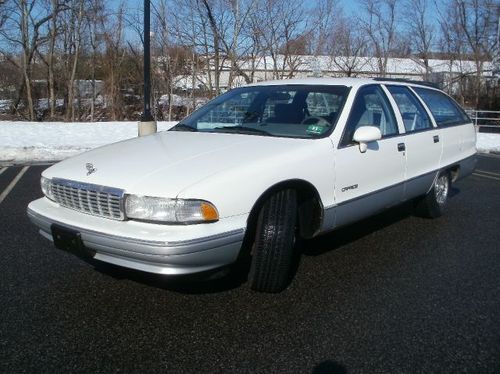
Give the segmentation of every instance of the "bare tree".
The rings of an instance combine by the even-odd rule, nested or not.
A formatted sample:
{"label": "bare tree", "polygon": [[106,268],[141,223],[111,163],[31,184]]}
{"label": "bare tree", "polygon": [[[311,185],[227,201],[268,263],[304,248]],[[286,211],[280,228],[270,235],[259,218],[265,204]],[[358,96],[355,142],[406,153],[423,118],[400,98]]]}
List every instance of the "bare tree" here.
{"label": "bare tree", "polygon": [[[341,0],[318,0],[311,4],[297,0],[157,0],[153,4],[152,73],[153,97],[156,101],[166,93],[164,118],[172,119],[182,113],[173,107],[177,95],[184,95],[183,104],[189,111],[196,106],[198,96],[213,96],[228,88],[262,79],[282,79],[298,76],[313,55],[321,65],[326,54],[331,69],[343,75],[356,76],[372,61],[381,76],[388,74],[389,58],[410,56],[410,50],[428,77],[433,72],[430,60],[441,52],[449,61],[450,91],[458,95],[459,100],[477,107],[489,95],[496,95],[485,82],[485,76],[498,44],[496,33],[498,25],[499,5],[497,0],[446,0],[437,5],[430,0],[359,0],[362,12],[353,16],[344,14]],[[121,119],[138,113],[142,88],[142,13],[133,7],[108,6],[100,0],[4,0],[0,8],[0,57],[4,63],[0,75],[4,77],[0,91],[2,98],[13,99],[12,112],[35,120],[44,103],[39,99],[46,98],[51,119],[57,118],[58,100],[63,98],[66,105],[64,116],[68,120],[75,120],[83,115],[93,120],[108,115],[112,119]],[[104,82],[102,112],[96,101],[98,79]],[[87,100],[80,92],[85,79],[90,81]],[[438,12],[440,22],[439,27],[430,20],[434,12]],[[8,85],[16,87],[14,94],[4,87]]]}
{"label": "bare tree", "polygon": [[49,97],[50,117],[52,120],[55,116],[56,105],[55,82],[54,66],[55,58],[54,59],[55,52],[56,40],[58,33],[58,24],[57,20],[58,14],[60,10],[60,5],[57,0],[51,0],[50,3],[52,10],[52,17],[49,28],[49,41],[48,54],[46,63],[48,68],[48,82]]}
{"label": "bare tree", "polygon": [[102,36],[104,33],[104,21],[107,14],[107,10],[102,2],[98,0],[91,0],[86,15],[87,26],[89,33],[89,44],[91,48],[91,57],[90,62],[92,95],[90,103],[90,120],[94,122],[95,114],[95,109],[97,93],[96,84],[96,70],[97,66],[98,50]]}
{"label": "bare tree", "polygon": [[124,5],[122,3],[113,17],[108,17],[108,27],[103,35],[105,52],[102,57],[102,62],[104,77],[105,88],[107,97],[107,104],[110,108],[111,120],[117,120],[122,118],[123,108],[123,103],[121,91],[122,89],[122,68],[125,58],[125,49],[123,44],[124,32]]}
{"label": "bare tree", "polygon": [[68,27],[63,28],[65,65],[66,69],[67,91],[67,103],[66,120],[75,120],[75,79],[79,61],[80,53],[80,49],[82,41],[82,30],[85,25],[84,20],[84,0],[72,0],[69,4],[69,10],[65,14]]}
{"label": "bare tree", "polygon": [[212,9],[212,4],[207,0],[201,0],[203,6],[206,12],[206,16],[209,22],[209,25],[212,33],[213,47],[214,63],[215,73],[214,77],[215,83],[215,93],[217,96],[220,92],[220,75],[222,67],[221,62],[220,32],[218,27],[218,23],[215,17],[214,11]]}
{"label": "bare tree", "polygon": [[367,53],[367,39],[359,24],[359,20],[352,20],[340,14],[337,19],[337,22],[333,30],[330,42],[326,44],[328,50],[328,54],[331,56],[332,68],[339,69],[344,74],[349,77],[354,76],[365,67],[368,61],[366,57]]}
{"label": "bare tree", "polygon": [[373,54],[377,59],[379,74],[384,77],[387,72],[387,64],[392,51],[395,46],[397,27],[396,21],[397,17],[397,8],[398,0],[361,0],[366,12],[366,19],[362,19],[363,28],[371,42],[373,49]]}
{"label": "bare tree", "polygon": [[246,83],[252,82],[251,76],[242,68],[242,64],[246,63],[246,56],[252,52],[252,48],[249,44],[251,41],[251,36],[244,31],[250,28],[250,15],[258,4],[252,0],[231,0],[230,3],[229,25],[233,27],[226,28],[229,32],[223,33],[222,43],[224,47],[224,51],[230,63],[230,69],[229,73],[228,86],[232,88],[234,79],[238,76],[242,76]]}
{"label": "bare tree", "polygon": [[1,32],[9,19],[14,7],[14,1],[12,0],[6,0],[0,3],[0,30]]}
{"label": "bare tree", "polygon": [[60,13],[69,9],[65,4],[61,3],[57,0],[48,0],[45,5],[51,10],[51,18],[47,28],[47,45],[45,50],[42,46],[38,46],[37,53],[40,58],[47,67],[47,75],[48,105],[51,120],[55,118],[56,104],[56,81],[55,77],[56,61],[56,45],[63,26],[60,21],[59,18]]}
{"label": "bare tree", "polygon": [[34,102],[32,85],[33,81],[32,73],[33,63],[37,49],[46,40],[42,34],[42,29],[52,16],[51,12],[42,12],[38,9],[36,0],[20,0],[14,2],[8,15],[4,15],[3,27],[0,31],[0,35],[15,51],[18,47],[21,52],[21,57],[19,62],[14,58],[8,57],[9,61],[15,65],[21,72],[22,78],[18,92],[18,96],[13,105],[13,109],[17,112],[21,98],[25,92],[28,109],[28,115],[30,120],[35,120]]}
{"label": "bare tree", "polygon": [[[253,24],[258,26],[263,52],[268,55],[271,60],[273,75],[273,79],[280,79],[293,77],[303,61],[303,56],[296,54],[296,42],[302,35],[307,34],[307,19],[302,7],[302,3],[296,0],[261,0],[258,6],[257,11],[253,13]],[[267,56],[263,63],[266,64]]]}
{"label": "bare tree", "polygon": [[312,11],[311,20],[311,24],[314,25],[314,32],[312,29],[309,35],[310,41],[310,54],[316,56],[329,54],[331,52],[329,46],[331,46],[332,41],[335,37],[334,32],[340,20],[343,16],[343,11],[338,0],[318,0],[316,6]]}
{"label": "bare tree", "polygon": [[[466,93],[466,84],[467,72],[464,66],[467,54],[465,45],[462,39],[458,36],[461,34],[460,27],[457,21],[457,16],[449,19],[448,18],[451,14],[457,11],[455,8],[448,8],[444,14],[440,14],[440,24],[441,34],[439,42],[439,47],[443,54],[448,59],[448,67],[450,79],[446,82],[444,82],[444,88],[450,93],[454,92],[460,103],[464,106]],[[458,90],[453,89],[457,86]],[[458,75],[456,72],[458,69]]]}
{"label": "bare tree", "polygon": [[408,30],[410,45],[417,58],[421,61],[425,69],[425,74],[424,79],[428,79],[429,75],[432,71],[429,62],[436,37],[436,26],[429,20],[431,20],[428,0],[406,0],[404,15]]}
{"label": "bare tree", "polygon": [[[177,77],[181,76],[184,77],[190,74],[193,74],[191,93],[193,100],[196,83],[195,67],[197,63],[197,56],[191,46],[179,46],[175,41],[176,31],[169,22],[171,11],[166,0],[160,0],[154,8],[153,19],[154,38],[153,43],[155,53],[154,66],[154,70],[158,73],[153,75],[155,84],[159,92],[166,93],[168,106],[167,111],[167,118],[169,121],[173,119],[174,96]],[[156,97],[155,103],[159,101],[159,97]],[[196,104],[192,103],[193,109]]]}
{"label": "bare tree", "polygon": [[[202,63],[206,77],[206,81],[199,82],[207,87],[209,95],[220,92],[220,77],[222,69],[222,65],[225,59],[221,52],[220,31],[221,30],[219,12],[215,9],[221,2],[211,1],[204,2],[201,0],[184,0],[177,4],[176,10],[172,19],[175,23],[174,27],[177,44],[181,45],[185,45],[192,49],[200,58],[193,56],[191,65],[192,85],[194,90],[195,82],[199,79],[195,72],[198,62]],[[209,20],[207,13],[211,15]]]}
{"label": "bare tree", "polygon": [[493,52],[498,42],[496,35],[498,18],[500,14],[500,6],[495,0],[454,0],[454,5],[458,10],[458,21],[465,40],[474,60],[476,67],[476,78],[474,81],[474,106],[478,108],[481,92],[482,82],[481,78],[483,74],[485,61],[491,60]]}
{"label": "bare tree", "polygon": [[[455,80],[459,85],[460,97],[463,104],[467,96],[472,96],[472,106],[478,107],[483,89],[484,64],[491,59],[498,42],[497,35],[498,19],[500,12],[500,5],[493,0],[451,0],[440,18],[442,33],[442,47],[449,51],[449,57],[459,68],[460,73]],[[473,72],[461,66],[471,59],[474,61],[475,68]],[[468,95],[470,85],[472,90],[472,95]]]}

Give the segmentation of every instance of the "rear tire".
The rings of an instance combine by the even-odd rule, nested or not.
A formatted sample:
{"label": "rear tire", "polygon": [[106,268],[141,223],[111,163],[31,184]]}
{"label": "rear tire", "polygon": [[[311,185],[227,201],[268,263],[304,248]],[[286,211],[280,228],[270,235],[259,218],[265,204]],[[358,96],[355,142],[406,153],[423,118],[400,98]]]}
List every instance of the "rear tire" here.
{"label": "rear tire", "polygon": [[450,174],[447,172],[443,172],[438,175],[430,191],[425,196],[418,199],[415,204],[415,211],[417,215],[428,218],[436,218],[442,216],[446,205],[451,184]]}
{"label": "rear tire", "polygon": [[285,289],[289,283],[293,266],[296,231],[297,213],[297,194],[295,190],[290,189],[276,192],[265,202],[259,214],[256,231],[255,239],[252,251],[252,260],[249,278],[251,288],[259,292],[276,293]]}

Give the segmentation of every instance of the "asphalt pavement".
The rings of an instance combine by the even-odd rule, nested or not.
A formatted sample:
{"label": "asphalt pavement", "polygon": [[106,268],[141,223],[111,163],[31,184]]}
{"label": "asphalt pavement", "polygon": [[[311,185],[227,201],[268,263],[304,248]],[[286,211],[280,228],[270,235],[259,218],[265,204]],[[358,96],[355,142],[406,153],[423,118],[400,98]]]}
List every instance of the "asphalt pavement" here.
{"label": "asphalt pavement", "polygon": [[500,373],[500,156],[480,157],[476,173],[455,185],[444,217],[434,220],[413,217],[408,204],[303,244],[304,250],[294,281],[285,292],[274,295],[251,292],[245,283],[226,278],[204,282],[186,279],[174,280],[106,265],[90,264],[59,250],[39,235],[26,216],[26,205],[40,195],[39,178],[44,166],[31,166],[13,183],[23,167],[0,168],[0,334],[0,373],[34,372],[39,373],[74,372],[137,372],[194,373],[217,372],[302,373],[455,373],[459,372]]}

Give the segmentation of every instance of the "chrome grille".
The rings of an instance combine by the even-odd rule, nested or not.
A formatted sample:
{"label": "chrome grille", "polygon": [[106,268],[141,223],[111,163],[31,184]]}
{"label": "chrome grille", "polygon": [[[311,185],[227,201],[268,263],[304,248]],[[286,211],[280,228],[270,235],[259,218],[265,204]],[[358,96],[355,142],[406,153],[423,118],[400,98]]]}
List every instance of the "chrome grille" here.
{"label": "chrome grille", "polygon": [[123,190],[102,186],[54,178],[51,184],[51,190],[54,200],[62,206],[93,215],[118,220],[124,220],[125,217],[122,204],[124,192]]}

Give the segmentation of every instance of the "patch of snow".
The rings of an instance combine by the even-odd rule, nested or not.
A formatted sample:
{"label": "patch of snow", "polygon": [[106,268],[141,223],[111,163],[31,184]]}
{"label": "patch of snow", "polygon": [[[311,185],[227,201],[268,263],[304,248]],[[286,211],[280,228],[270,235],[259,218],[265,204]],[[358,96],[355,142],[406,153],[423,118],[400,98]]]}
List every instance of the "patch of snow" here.
{"label": "patch of snow", "polygon": [[477,133],[477,140],[476,144],[478,152],[488,153],[493,152],[500,152],[500,134],[496,133]]}
{"label": "patch of snow", "polygon": [[[1,121],[0,126],[0,162],[6,162],[19,163],[39,161],[58,161],[94,148],[104,145],[135,137],[137,136],[138,122],[102,122],[92,123],[36,122]],[[158,131],[168,130],[178,122],[158,122]]]}

